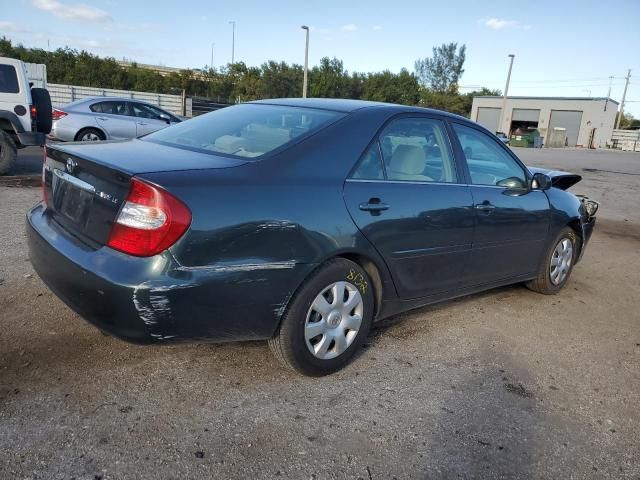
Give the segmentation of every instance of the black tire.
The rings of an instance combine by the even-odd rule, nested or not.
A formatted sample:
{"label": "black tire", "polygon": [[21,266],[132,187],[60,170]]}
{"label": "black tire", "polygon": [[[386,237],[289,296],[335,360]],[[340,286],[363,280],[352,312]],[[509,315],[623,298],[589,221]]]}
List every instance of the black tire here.
{"label": "black tire", "polygon": [[38,132],[49,134],[52,128],[52,105],[50,95],[48,90],[40,88],[32,88],[31,93],[33,105],[36,107],[36,127]]}
{"label": "black tire", "polygon": [[[580,241],[574,230],[569,227],[564,227],[550,244],[540,264],[537,278],[526,283],[526,287],[533,291],[543,294],[550,295],[556,294],[562,289],[569,279],[578,256],[579,251]],[[552,267],[551,262],[555,255],[556,247],[565,239],[569,240],[572,246],[571,259],[570,264],[566,270],[566,274],[562,280],[556,283],[551,279]]]}
{"label": "black tire", "polygon": [[[310,376],[320,376],[333,373],[344,367],[361,347],[369,333],[374,314],[374,294],[371,281],[365,271],[357,264],[348,260],[339,258],[330,261],[318,268],[302,285],[292,299],[284,315],[278,331],[269,341],[270,348],[278,359],[286,366],[302,374]],[[309,346],[314,339],[309,340],[305,339],[305,326],[313,301],[335,282],[346,282],[347,287],[344,292],[348,301],[356,290],[362,301],[362,319],[358,329],[350,330],[344,324],[342,317],[338,320],[339,324],[330,331],[343,333],[345,338],[352,336],[344,351],[333,358],[327,359],[320,359],[312,353]],[[338,346],[334,341],[329,341],[329,355],[332,348],[335,353]],[[316,345],[325,339],[324,334],[320,334],[321,338]]]}
{"label": "black tire", "polygon": [[4,175],[10,172],[13,168],[16,162],[17,156],[17,149],[12,137],[0,130],[0,175]]}
{"label": "black tire", "polygon": [[100,141],[101,141],[105,140],[105,136],[103,132],[95,128],[83,128],[77,133],[75,137],[75,141],[93,141],[91,140],[82,140],[83,137],[88,134],[92,134],[98,137]]}

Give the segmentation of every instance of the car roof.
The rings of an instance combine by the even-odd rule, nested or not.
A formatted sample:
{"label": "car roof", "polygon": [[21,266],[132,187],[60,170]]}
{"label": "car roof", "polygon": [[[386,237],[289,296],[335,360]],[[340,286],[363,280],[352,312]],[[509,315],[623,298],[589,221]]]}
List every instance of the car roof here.
{"label": "car roof", "polygon": [[136,102],[143,103],[156,106],[155,105],[145,100],[127,97],[105,96],[90,96],[92,97],[87,97],[74,101],[66,105],[77,105],[88,102],[105,101],[119,101]]}
{"label": "car roof", "polygon": [[381,102],[373,101],[346,99],[326,98],[282,98],[278,99],[271,99],[251,101],[246,103],[278,105],[297,107],[303,107],[330,110],[348,113],[367,108],[385,109],[394,113],[430,113],[468,121],[468,119],[464,117],[439,110],[421,107]]}

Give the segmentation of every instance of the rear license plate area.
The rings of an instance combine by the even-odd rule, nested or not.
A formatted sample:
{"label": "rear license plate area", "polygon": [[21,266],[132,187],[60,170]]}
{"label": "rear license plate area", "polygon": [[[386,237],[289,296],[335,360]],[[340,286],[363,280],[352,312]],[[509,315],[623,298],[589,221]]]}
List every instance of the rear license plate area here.
{"label": "rear license plate area", "polygon": [[91,210],[95,190],[88,184],[66,174],[55,171],[52,184],[54,209],[60,214],[69,220],[77,224],[82,224],[86,222],[87,216]]}

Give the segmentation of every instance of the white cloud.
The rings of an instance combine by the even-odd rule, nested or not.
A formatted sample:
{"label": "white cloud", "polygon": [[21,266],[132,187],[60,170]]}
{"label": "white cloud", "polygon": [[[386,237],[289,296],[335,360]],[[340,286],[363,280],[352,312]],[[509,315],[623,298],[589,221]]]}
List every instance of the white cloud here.
{"label": "white cloud", "polygon": [[494,30],[509,29],[517,28],[518,29],[523,29],[527,30],[532,27],[529,25],[524,25],[519,22],[514,20],[509,20],[492,17],[490,18],[481,19],[481,23],[487,27]]}
{"label": "white cloud", "polygon": [[58,17],[64,20],[73,21],[106,22],[111,22],[112,18],[108,13],[103,10],[90,6],[82,4],[72,5],[62,3],[56,0],[32,0],[33,5],[38,9],[49,12]]}
{"label": "white cloud", "polygon": [[357,25],[353,24],[347,24],[342,27],[342,29],[343,31],[352,32],[356,31],[358,29]]}
{"label": "white cloud", "polygon": [[373,25],[372,28],[373,31],[378,31],[382,30],[383,27],[380,25]]}
{"label": "white cloud", "polygon": [[31,30],[25,27],[21,26],[9,21],[0,21],[0,31],[15,33],[31,33]]}

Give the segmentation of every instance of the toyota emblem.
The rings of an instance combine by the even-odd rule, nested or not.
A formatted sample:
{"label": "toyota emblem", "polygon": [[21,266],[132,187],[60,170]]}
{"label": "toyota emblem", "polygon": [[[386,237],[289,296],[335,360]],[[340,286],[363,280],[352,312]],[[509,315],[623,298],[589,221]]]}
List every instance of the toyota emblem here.
{"label": "toyota emblem", "polygon": [[77,166],[77,162],[71,158],[68,158],[66,162],[66,169],[68,173],[72,174],[76,168]]}

